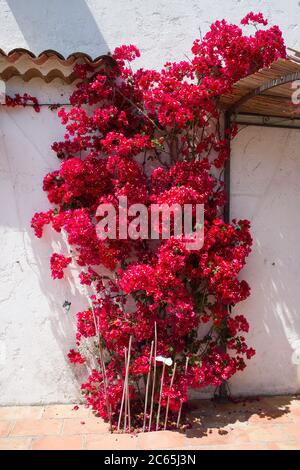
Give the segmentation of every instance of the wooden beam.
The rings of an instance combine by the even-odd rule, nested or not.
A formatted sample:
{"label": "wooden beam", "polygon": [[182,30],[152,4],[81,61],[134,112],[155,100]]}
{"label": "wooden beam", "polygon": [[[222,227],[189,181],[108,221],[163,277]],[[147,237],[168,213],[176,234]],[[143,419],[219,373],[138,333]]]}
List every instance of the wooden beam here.
{"label": "wooden beam", "polygon": [[282,85],[293,82],[300,79],[300,71],[296,71],[298,72],[293,72],[275,79],[273,79],[264,83],[242,97],[227,110],[231,113],[237,113],[241,106],[251,99],[257,96],[262,95],[262,97],[264,92],[276,87]]}

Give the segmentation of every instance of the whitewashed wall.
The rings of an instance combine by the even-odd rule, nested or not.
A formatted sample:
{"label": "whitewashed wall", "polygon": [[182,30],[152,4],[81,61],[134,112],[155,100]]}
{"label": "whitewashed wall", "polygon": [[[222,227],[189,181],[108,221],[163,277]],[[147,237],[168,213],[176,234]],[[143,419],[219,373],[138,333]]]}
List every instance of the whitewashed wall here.
{"label": "whitewashed wall", "polygon": [[235,310],[245,313],[249,320],[251,327],[249,338],[257,351],[257,355],[250,361],[248,369],[235,377],[232,383],[232,389],[235,393],[252,394],[263,392],[279,393],[300,391],[300,365],[292,365],[292,354],[300,348],[300,247],[299,243],[300,237],[300,130],[276,129],[257,127],[249,127],[242,129],[233,144],[232,163],[232,217],[250,218],[252,225],[252,230],[254,241],[253,251],[243,272],[243,277],[248,280],[252,288],[252,296]]}
{"label": "whitewashed wall", "polygon": [[36,53],[46,49],[55,49],[66,55],[79,50],[95,56],[105,53],[121,44],[133,43],[139,47],[143,55],[140,63],[148,67],[159,67],[167,60],[180,59],[189,53],[191,45],[196,36],[199,37],[199,28],[204,34],[212,22],[223,17],[237,23],[249,10],[261,11],[269,18],[271,23],[280,24],[289,45],[300,49],[300,1],[294,0],[144,0],[0,0],[0,48],[7,50],[18,47],[26,47]]}
{"label": "whitewashed wall", "polygon": [[[54,140],[62,138],[63,130],[55,112],[44,106],[39,114],[28,108],[7,108],[1,107],[0,115],[0,275],[0,403],[30,403],[68,401],[78,396],[80,380],[77,381],[76,372],[68,363],[66,356],[69,348],[74,346],[74,317],[76,312],[86,305],[72,283],[72,273],[68,271],[68,282],[54,282],[50,277],[49,260],[50,252],[65,250],[58,236],[53,238],[53,231],[46,232],[46,237],[40,240],[35,237],[30,227],[30,220],[33,213],[37,211],[46,210],[49,206],[45,195],[42,191],[42,179],[46,173],[56,168],[57,159],[50,149],[51,144]],[[8,93],[12,95],[15,90],[27,90],[38,97],[40,102],[65,101],[64,94],[69,94],[69,88],[57,80],[50,85],[46,85],[38,79],[34,79],[28,84],[23,84],[20,79],[14,79],[8,86]],[[62,307],[65,300],[72,303],[68,314]]]}
{"label": "whitewashed wall", "polygon": [[[80,378],[64,357],[73,340],[73,314],[85,304],[71,281],[65,283],[51,280],[49,269],[50,239],[35,240],[29,226],[32,213],[49,207],[40,186],[44,174],[57,166],[55,156],[50,150],[51,141],[61,138],[63,132],[55,113],[44,107],[40,115],[29,109],[0,109],[0,404],[14,403],[65,402],[78,398]],[[251,341],[257,350],[257,356],[250,363],[248,369],[233,380],[231,386],[234,394],[249,394],[293,392],[300,390],[299,366],[292,365],[291,358],[300,336],[300,321],[298,315],[300,296],[300,249],[299,245],[300,223],[298,208],[300,204],[300,160],[297,154],[300,143],[300,132],[252,127],[242,131],[233,145],[232,168],[232,216],[249,217],[253,221],[254,249],[243,275],[252,285],[252,297],[239,308],[248,316],[251,326]],[[27,47],[37,54],[45,49],[55,49],[66,55],[75,51],[83,51],[95,56],[105,53],[121,43],[133,43],[140,47],[143,54],[139,65],[158,68],[168,59],[179,59],[189,52],[192,41],[199,33],[199,26],[204,33],[213,20],[223,17],[236,22],[249,10],[262,11],[270,18],[271,22],[280,24],[289,45],[300,49],[300,2],[290,0],[284,3],[280,0],[247,1],[229,0],[151,0],[86,0],[0,0],[0,48],[7,51],[16,47]],[[62,100],[71,91],[58,80],[47,86],[37,79],[25,85],[16,79],[8,84],[8,92],[27,90],[44,102]],[[72,301],[70,313],[66,313],[62,307],[65,300]],[[60,242],[51,240],[54,247]]]}

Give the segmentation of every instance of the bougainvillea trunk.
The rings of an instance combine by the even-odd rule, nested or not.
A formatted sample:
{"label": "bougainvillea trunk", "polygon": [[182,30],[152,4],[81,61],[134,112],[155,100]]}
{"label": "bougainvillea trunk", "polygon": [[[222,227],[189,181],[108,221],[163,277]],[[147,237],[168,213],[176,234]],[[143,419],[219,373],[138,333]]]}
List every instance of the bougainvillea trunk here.
{"label": "bougainvillea trunk", "polygon": [[[59,160],[58,169],[45,176],[43,187],[52,206],[48,212],[36,213],[31,221],[37,237],[42,237],[44,224],[49,224],[64,235],[70,248],[69,254],[55,253],[50,257],[53,279],[63,278],[65,269],[71,262],[80,267],[80,281],[89,293],[86,310],[77,313],[77,335],[68,357],[72,363],[89,365],[90,374],[81,388],[88,404],[103,418],[111,421],[114,428],[149,429],[169,428],[182,422],[189,388],[217,387],[246,366],[245,361],[256,352],[246,344],[244,336],[249,327],[245,318],[229,308],[249,297],[250,289],[246,281],[238,276],[252,247],[248,220],[223,221],[223,209],[226,202],[223,179],[224,164],[229,156],[227,136],[234,137],[236,128],[224,129],[222,112],[219,108],[220,96],[230,92],[235,82],[286,55],[279,27],[265,28],[267,24],[261,14],[250,13],[242,21],[242,25],[255,24],[255,33],[247,37],[239,26],[220,21],[215,22],[203,39],[194,41],[190,60],[166,64],[161,71],[131,68],[131,64],[140,54],[136,46],[121,46],[114,51],[115,66],[98,72],[84,65],[77,66],[75,70],[80,80],[70,99],[70,110],[61,109],[58,113],[66,130],[65,139],[52,145]],[[126,197],[129,204],[142,204],[149,208],[154,204],[204,204],[204,245],[197,250],[188,251],[183,237],[174,236],[156,241],[141,239],[122,239],[118,225],[115,239],[99,239],[96,228],[101,218],[96,212],[100,204],[111,204],[117,209],[120,197]]]}

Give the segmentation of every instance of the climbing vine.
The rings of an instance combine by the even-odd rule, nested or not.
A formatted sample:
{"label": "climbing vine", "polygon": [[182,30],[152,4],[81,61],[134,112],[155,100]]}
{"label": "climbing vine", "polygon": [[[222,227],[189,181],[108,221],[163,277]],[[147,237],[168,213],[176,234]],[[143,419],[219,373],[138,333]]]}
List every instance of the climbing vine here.
{"label": "climbing vine", "polygon": [[[237,278],[252,247],[248,220],[233,220],[230,224],[223,221],[223,211],[226,201],[223,179],[224,164],[229,156],[228,138],[236,135],[235,125],[225,130],[220,105],[220,96],[230,92],[236,81],[286,55],[281,33],[277,25],[266,29],[267,23],[261,14],[250,13],[241,21],[242,25],[255,25],[254,35],[245,35],[241,27],[222,21],[215,22],[203,39],[195,39],[190,60],[166,64],[161,71],[131,68],[131,63],[141,55],[134,45],[117,47],[113,55],[116,65],[96,73],[89,66],[77,65],[76,72],[80,80],[70,99],[71,109],[59,109],[58,115],[66,129],[64,140],[53,144],[53,149],[60,161],[59,168],[45,176],[43,187],[53,208],[33,215],[32,226],[38,238],[47,223],[64,236],[69,246],[69,253],[53,253],[50,262],[53,279],[62,279],[70,262],[80,267],[80,282],[87,294],[87,308],[77,314],[76,346],[68,353],[71,363],[88,366],[89,374],[81,388],[87,403],[114,428],[158,429],[180,425],[181,406],[187,402],[187,389],[219,385],[243,369],[255,351],[246,344],[245,334],[250,329],[244,315],[234,315],[229,308],[249,297],[250,289],[246,281]],[[182,238],[173,236],[155,243],[146,239],[99,239],[96,230],[99,203],[110,203],[117,207],[120,196],[126,196],[129,204],[204,204],[205,210],[203,248],[189,252]]]}
{"label": "climbing vine", "polygon": [[12,107],[12,108],[20,106],[26,107],[27,106],[32,106],[36,113],[40,112],[40,107],[37,98],[32,96],[25,92],[22,96],[18,93],[13,97],[6,95],[5,98],[5,105],[8,107]]}

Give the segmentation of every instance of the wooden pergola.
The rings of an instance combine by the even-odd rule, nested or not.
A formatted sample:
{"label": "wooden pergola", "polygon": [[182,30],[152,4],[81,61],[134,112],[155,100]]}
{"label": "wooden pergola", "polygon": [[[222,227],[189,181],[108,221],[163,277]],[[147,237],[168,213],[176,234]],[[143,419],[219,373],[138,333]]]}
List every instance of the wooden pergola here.
{"label": "wooden pergola", "polygon": [[[275,62],[269,67],[261,70],[237,82],[233,88],[232,93],[222,96],[220,102],[225,114],[225,127],[229,127],[230,123],[234,122],[241,125],[272,127],[295,129],[300,129],[300,90],[298,93],[299,104],[293,102],[293,94],[300,89],[300,52],[293,49],[289,49],[289,54],[286,59],[281,59]],[[230,157],[226,163],[224,177],[225,189],[227,196],[227,203],[224,210],[224,218],[227,223],[230,219]]]}
{"label": "wooden pergola", "polygon": [[231,120],[234,119],[237,123],[253,125],[264,125],[284,127],[300,127],[300,106],[293,103],[292,96],[296,89],[300,89],[300,83],[293,85],[297,80],[300,80],[300,52],[290,49],[290,53],[286,59],[281,59],[275,62],[269,67],[261,70],[239,81],[234,85],[232,93],[221,97],[221,105]]}

